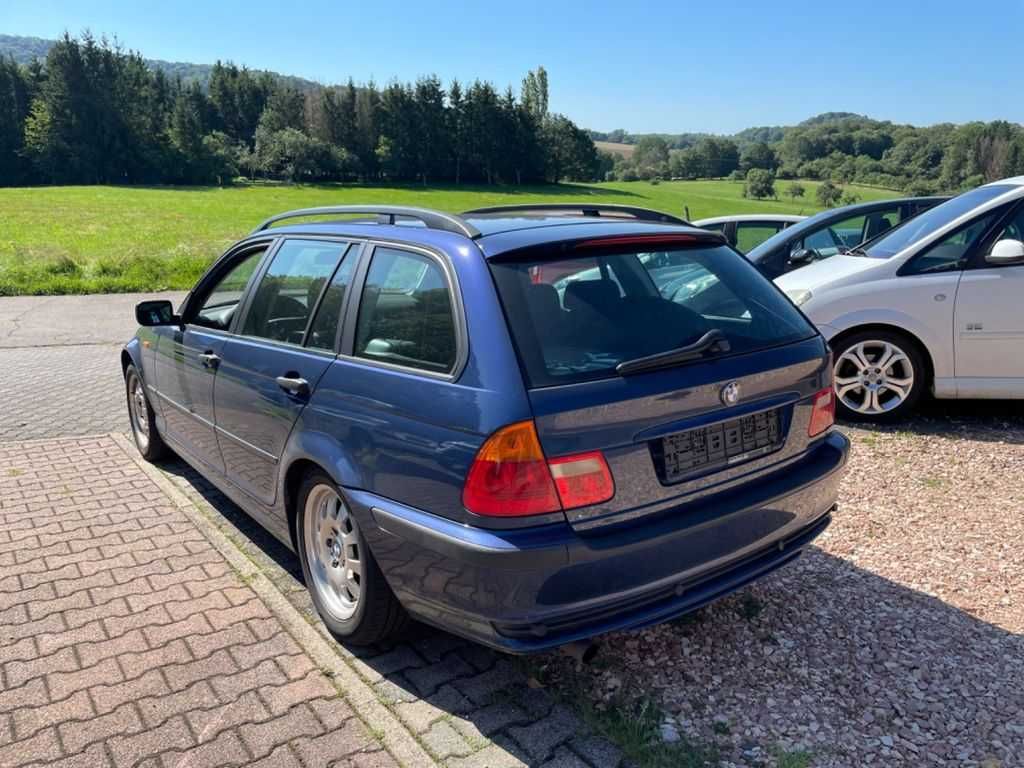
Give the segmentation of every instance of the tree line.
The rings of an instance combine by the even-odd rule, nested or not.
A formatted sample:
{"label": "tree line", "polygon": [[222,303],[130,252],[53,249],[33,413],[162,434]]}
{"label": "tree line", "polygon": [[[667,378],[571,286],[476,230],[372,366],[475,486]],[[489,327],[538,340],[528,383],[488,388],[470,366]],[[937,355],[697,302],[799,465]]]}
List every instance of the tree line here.
{"label": "tree line", "polygon": [[217,62],[205,85],[174,79],[148,66],[144,58],[86,34],[77,39],[66,35],[49,49],[45,59],[24,65],[0,58],[0,186],[35,184],[223,184],[240,175],[296,181],[374,181],[514,184],[596,179],[606,171],[589,135],[565,116],[549,113],[547,74],[542,67],[525,75],[519,94],[481,80],[444,86],[436,76],[423,76],[414,83],[391,82],[381,88],[372,82],[301,90],[275,75]]}
{"label": "tree line", "polygon": [[766,170],[776,179],[815,179],[840,184],[857,183],[881,186],[917,194],[957,191],[1001,178],[1024,174],[1024,126],[1004,121],[945,124],[923,127],[896,124],[847,113],[826,113],[790,127],[752,128],[730,137],[684,134],[676,136],[653,135],[633,136],[620,131],[598,135],[622,138],[634,146],[632,156],[617,156],[608,177],[621,180],[667,178],[731,178],[746,180],[751,170]]}

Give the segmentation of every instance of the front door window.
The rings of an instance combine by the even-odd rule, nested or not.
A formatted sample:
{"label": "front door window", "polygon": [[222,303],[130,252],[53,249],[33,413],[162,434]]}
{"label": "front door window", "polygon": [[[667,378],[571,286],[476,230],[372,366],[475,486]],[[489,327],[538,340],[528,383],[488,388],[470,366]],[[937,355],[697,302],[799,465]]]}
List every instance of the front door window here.
{"label": "front door window", "polygon": [[205,296],[199,299],[199,308],[190,319],[191,323],[208,328],[225,331],[229,329],[249,281],[256,269],[266,249],[261,248],[246,255],[208,288]]}
{"label": "front door window", "polygon": [[282,244],[259,283],[247,313],[242,334],[296,344],[302,343],[311,316],[325,286],[348,247],[347,243],[310,240],[288,240]]}

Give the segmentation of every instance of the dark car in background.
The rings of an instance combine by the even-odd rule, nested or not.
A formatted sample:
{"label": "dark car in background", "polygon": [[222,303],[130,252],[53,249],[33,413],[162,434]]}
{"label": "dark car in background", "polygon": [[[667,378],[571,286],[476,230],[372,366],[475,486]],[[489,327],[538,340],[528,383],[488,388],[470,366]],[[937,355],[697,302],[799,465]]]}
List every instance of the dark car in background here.
{"label": "dark car in background", "polygon": [[824,211],[786,228],[747,252],[746,257],[759,268],[763,274],[772,279],[811,263],[846,251],[864,242],[875,238],[904,221],[948,199],[945,195],[896,199],[853,204]]}
{"label": "dark car in background", "polygon": [[[654,624],[700,607],[793,560],[830,522],[850,443],[833,428],[834,402],[829,352],[821,335],[770,281],[718,236],[657,212],[635,208],[582,205],[481,209],[458,216],[410,207],[342,207],[296,211],[273,217],[227,251],[197,284],[176,313],[166,300],[138,305],[139,332],[125,347],[122,358],[133,437],[144,457],[154,461],[171,448],[297,554],[316,608],[333,634],[352,643],[373,643],[401,632],[408,616],[510,652],[529,652],[625,628]],[[665,285],[682,277],[692,285],[666,296]]]}

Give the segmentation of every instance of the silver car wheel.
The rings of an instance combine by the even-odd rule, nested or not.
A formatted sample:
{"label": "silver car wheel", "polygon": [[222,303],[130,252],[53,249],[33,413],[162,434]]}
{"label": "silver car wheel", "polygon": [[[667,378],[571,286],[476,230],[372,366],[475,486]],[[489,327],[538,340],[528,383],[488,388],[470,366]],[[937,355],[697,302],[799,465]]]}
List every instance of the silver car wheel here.
{"label": "silver car wheel", "polygon": [[315,589],[321,603],[332,616],[340,620],[346,620],[352,617],[357,608],[363,582],[362,542],[354,517],[335,489],[325,484],[318,484],[308,494],[304,510],[303,531],[305,549],[312,581],[311,588]]}
{"label": "silver car wheel", "polygon": [[149,410],[142,382],[138,377],[133,376],[129,396],[130,414],[134,436],[140,450],[144,453],[147,449],[150,441],[149,430]]}
{"label": "silver car wheel", "polygon": [[915,372],[910,357],[898,346],[888,341],[868,340],[853,345],[839,355],[834,366],[834,386],[837,398],[850,410],[861,414],[872,415],[889,412],[897,408],[907,400],[914,386]]}

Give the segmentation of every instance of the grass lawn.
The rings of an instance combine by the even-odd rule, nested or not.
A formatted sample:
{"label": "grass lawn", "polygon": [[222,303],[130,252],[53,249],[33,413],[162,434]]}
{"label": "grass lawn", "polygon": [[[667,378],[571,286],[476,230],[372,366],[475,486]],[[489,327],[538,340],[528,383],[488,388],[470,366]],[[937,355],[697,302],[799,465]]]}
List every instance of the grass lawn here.
{"label": "grass lawn", "polygon": [[[486,205],[533,202],[594,201],[638,205],[681,215],[687,205],[692,219],[743,212],[813,213],[821,209],[815,203],[816,182],[803,182],[807,196],[794,202],[783,194],[789,182],[777,182],[780,200],[755,201],[742,198],[742,183],[729,181],[696,181],[692,182],[626,182],[510,188],[502,187],[311,185],[263,185],[222,188],[132,187],[49,187],[0,189],[0,295],[149,291],[189,288],[215,257],[267,216],[290,209],[329,204],[408,204],[455,212]],[[850,185],[847,189],[863,201],[898,196],[896,192]]]}

